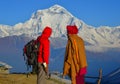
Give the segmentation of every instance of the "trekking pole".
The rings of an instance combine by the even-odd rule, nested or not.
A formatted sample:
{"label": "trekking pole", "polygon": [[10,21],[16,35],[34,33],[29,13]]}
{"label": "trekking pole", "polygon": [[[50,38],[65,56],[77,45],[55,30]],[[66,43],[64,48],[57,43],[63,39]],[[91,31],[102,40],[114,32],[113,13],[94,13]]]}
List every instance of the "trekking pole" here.
{"label": "trekking pole", "polygon": [[102,69],[100,69],[99,72],[99,76],[98,83],[96,84],[101,84],[102,74]]}

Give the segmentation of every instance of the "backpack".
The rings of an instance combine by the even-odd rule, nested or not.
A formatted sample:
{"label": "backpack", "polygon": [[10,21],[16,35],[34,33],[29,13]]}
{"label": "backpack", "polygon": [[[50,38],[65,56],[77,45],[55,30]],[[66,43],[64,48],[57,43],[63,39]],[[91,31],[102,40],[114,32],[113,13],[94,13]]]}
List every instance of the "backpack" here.
{"label": "backpack", "polygon": [[24,60],[26,61],[27,69],[28,71],[30,67],[31,68],[32,65],[32,73],[36,73],[37,71],[37,63],[38,65],[37,58],[38,51],[40,44],[41,43],[34,41],[36,40],[32,40],[30,41],[24,46],[23,51]]}

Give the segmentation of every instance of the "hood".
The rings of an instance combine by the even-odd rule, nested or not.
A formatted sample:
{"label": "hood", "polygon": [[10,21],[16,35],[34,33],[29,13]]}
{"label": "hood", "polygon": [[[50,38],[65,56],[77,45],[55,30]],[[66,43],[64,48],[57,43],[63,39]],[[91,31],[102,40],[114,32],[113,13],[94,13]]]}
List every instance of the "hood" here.
{"label": "hood", "polygon": [[44,36],[48,38],[50,37],[52,32],[52,28],[51,28],[47,26],[46,26],[43,31],[42,34],[42,36]]}

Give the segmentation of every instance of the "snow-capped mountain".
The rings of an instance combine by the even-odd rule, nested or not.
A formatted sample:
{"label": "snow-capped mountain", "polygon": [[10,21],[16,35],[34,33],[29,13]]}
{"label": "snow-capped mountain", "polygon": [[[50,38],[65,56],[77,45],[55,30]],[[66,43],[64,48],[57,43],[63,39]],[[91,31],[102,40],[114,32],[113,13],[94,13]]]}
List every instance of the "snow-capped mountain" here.
{"label": "snow-capped mountain", "polygon": [[120,26],[112,28],[113,27],[103,26],[102,26],[98,28],[88,25],[81,20],[78,19],[71,14],[64,8],[58,5],[55,5],[45,10],[38,10],[37,12],[33,13],[30,19],[24,23],[19,23],[13,26],[5,25],[0,25],[0,61],[2,61],[8,64],[12,65],[12,72],[22,72],[26,71],[26,67],[24,59],[23,55],[22,57],[23,52],[23,48],[26,43],[30,40],[37,37],[39,35],[40,35],[45,26],[49,26],[53,29],[52,38],[50,38],[51,42],[51,49],[50,64],[50,68],[51,72],[53,70],[62,71],[63,61],[64,60],[65,46],[67,41],[66,34],[66,25],[73,24],[74,22],[77,26],[79,30],[79,35],[85,40],[86,50],[87,57],[89,66],[88,67],[88,74],[98,74],[97,72],[101,66],[104,72],[103,74],[112,71],[113,68],[119,67],[120,62],[119,58],[120,54]]}
{"label": "snow-capped mountain", "polygon": [[0,37],[12,36],[15,35],[20,36],[18,35],[26,34],[30,36],[35,37],[41,34],[42,31],[45,26],[49,26],[52,27],[53,30],[52,37],[65,37],[66,35],[66,25],[73,24],[74,22],[77,26],[79,30],[79,35],[82,36],[85,41],[93,45],[111,45],[117,47],[115,46],[120,46],[120,26],[112,28],[113,27],[103,26],[96,28],[92,26],[86,24],[81,20],[78,19],[71,14],[64,8],[58,5],[55,5],[47,9],[41,10],[36,11],[38,12],[33,13],[30,19],[24,23],[19,23],[13,26],[5,25],[0,25]]}

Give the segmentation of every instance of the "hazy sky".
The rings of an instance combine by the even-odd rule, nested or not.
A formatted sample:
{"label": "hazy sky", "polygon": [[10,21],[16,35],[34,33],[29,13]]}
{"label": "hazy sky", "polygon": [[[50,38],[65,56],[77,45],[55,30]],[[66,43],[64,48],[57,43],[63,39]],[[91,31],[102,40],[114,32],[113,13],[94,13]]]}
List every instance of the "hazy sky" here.
{"label": "hazy sky", "polygon": [[86,24],[91,25],[96,27],[103,26],[109,26],[113,27],[116,26],[120,26],[120,0],[0,0],[0,24],[9,25],[14,25],[20,22],[24,22],[30,19],[31,15],[38,10],[45,9],[50,7],[56,4],[57,4],[64,7],[66,9],[74,16],[85,22]]}

